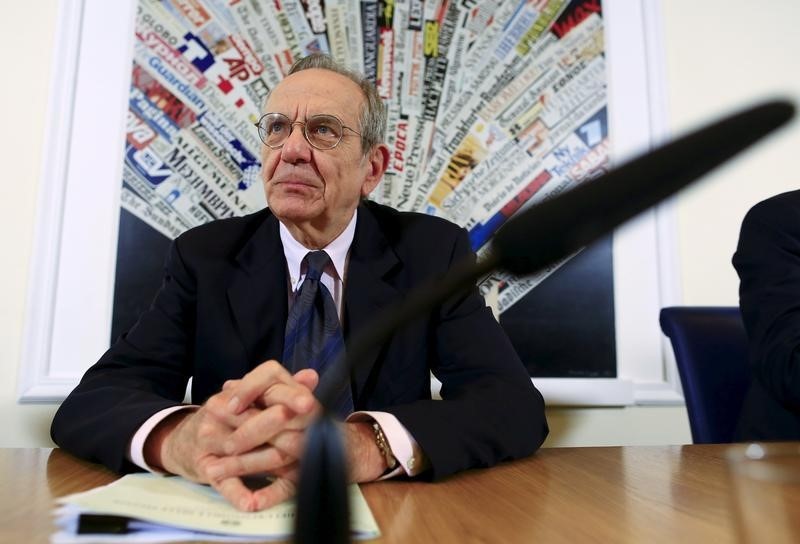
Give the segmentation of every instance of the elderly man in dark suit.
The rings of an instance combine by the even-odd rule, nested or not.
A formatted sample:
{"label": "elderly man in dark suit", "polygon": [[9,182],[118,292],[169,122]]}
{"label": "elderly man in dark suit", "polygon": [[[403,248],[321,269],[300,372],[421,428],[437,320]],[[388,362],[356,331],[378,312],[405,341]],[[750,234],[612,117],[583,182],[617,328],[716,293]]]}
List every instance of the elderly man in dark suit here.
{"label": "elderly man in dark suit", "polygon": [[733,263],[740,277],[740,306],[749,342],[750,359],[753,373],[750,388],[745,398],[737,429],[737,438],[741,440],[800,440],[800,191],[792,191],[772,197],[754,206],[745,217]]}
{"label": "elderly man in dark suit", "polygon": [[[293,496],[305,430],[319,408],[313,392],[321,376],[317,369],[285,365],[287,321],[310,266],[305,259],[310,250],[325,250],[326,264],[319,280],[336,308],[346,340],[381,310],[392,306],[420,284],[446,273],[453,263],[472,256],[465,231],[445,221],[419,214],[403,213],[364,200],[380,181],[388,165],[384,107],[373,85],[320,55],[301,60],[269,96],[259,127],[263,145],[263,178],[269,208],[248,216],[214,222],[186,232],[172,243],[162,286],[149,310],[87,373],[59,410],[52,424],[52,438],[65,449],[123,472],[140,468],[177,474],[212,485],[241,510],[260,510]],[[454,297],[395,334],[352,374],[347,394],[352,411],[342,425],[352,481],[366,481],[398,475],[436,479],[470,467],[487,466],[535,452],[547,434],[543,400],[501,329],[475,289]],[[252,491],[240,478],[254,474],[270,474],[271,484]],[[431,399],[429,376],[431,371],[442,381],[441,401]],[[193,405],[180,404],[191,376]]]}

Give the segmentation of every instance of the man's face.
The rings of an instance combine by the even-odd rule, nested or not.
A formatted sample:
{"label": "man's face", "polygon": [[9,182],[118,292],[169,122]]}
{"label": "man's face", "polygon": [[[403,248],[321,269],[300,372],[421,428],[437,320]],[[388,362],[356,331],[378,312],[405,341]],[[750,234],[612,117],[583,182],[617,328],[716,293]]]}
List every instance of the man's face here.
{"label": "man's face", "polygon": [[[338,147],[327,150],[319,150],[311,146],[303,136],[303,126],[299,124],[295,126],[281,149],[272,149],[264,145],[262,149],[262,171],[268,205],[273,213],[286,225],[337,236],[350,219],[362,196],[366,196],[375,188],[384,171],[388,152],[378,146],[365,155],[362,150],[359,136],[346,129]],[[365,99],[359,87],[345,76],[324,69],[309,69],[292,74],[274,88],[264,111],[282,113],[292,121],[304,121],[314,115],[327,114],[337,116],[344,125],[360,132],[359,115]]]}

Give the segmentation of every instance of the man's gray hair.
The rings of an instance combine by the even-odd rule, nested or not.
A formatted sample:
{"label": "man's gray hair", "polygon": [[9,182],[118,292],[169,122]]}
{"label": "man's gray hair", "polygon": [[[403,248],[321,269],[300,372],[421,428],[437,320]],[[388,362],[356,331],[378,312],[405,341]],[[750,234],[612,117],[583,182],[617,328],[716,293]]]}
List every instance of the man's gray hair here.
{"label": "man's gray hair", "polygon": [[343,75],[358,85],[364,96],[365,102],[361,112],[359,121],[360,125],[362,151],[365,155],[373,146],[385,142],[387,115],[387,110],[374,84],[359,73],[348,69],[335,61],[330,55],[316,53],[297,60],[289,70],[289,75],[308,69],[325,69]]}

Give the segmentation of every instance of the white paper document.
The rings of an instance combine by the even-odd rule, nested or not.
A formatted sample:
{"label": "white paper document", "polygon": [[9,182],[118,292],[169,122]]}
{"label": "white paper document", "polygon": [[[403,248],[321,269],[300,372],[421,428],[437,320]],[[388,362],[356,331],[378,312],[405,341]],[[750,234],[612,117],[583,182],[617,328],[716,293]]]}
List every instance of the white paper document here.
{"label": "white paper document", "polygon": [[[207,540],[286,539],[291,536],[295,517],[295,502],[288,501],[267,510],[249,513],[238,511],[211,487],[190,482],[180,477],[166,477],[150,474],[131,474],[123,477],[113,483],[84,492],[63,497],[57,501],[62,505],[56,512],[56,522],[60,529],[51,539],[53,543],[115,541],[138,542],[164,542],[203,539]],[[123,516],[138,521],[128,524],[129,533],[118,535],[76,535],[77,518],[80,513],[87,513]],[[361,539],[376,538],[381,533],[358,486],[352,484],[349,488],[352,536]]]}

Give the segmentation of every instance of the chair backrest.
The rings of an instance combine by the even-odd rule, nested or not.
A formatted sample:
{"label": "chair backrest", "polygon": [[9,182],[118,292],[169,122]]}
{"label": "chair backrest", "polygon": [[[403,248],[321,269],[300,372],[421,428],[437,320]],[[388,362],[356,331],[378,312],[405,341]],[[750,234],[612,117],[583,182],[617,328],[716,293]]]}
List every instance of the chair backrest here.
{"label": "chair backrest", "polygon": [[750,373],[747,361],[747,338],[738,307],[670,307],[660,310],[660,321],[661,329],[671,341],[683,389],[694,443],[728,443],[733,441],[736,426],[750,379]]}

